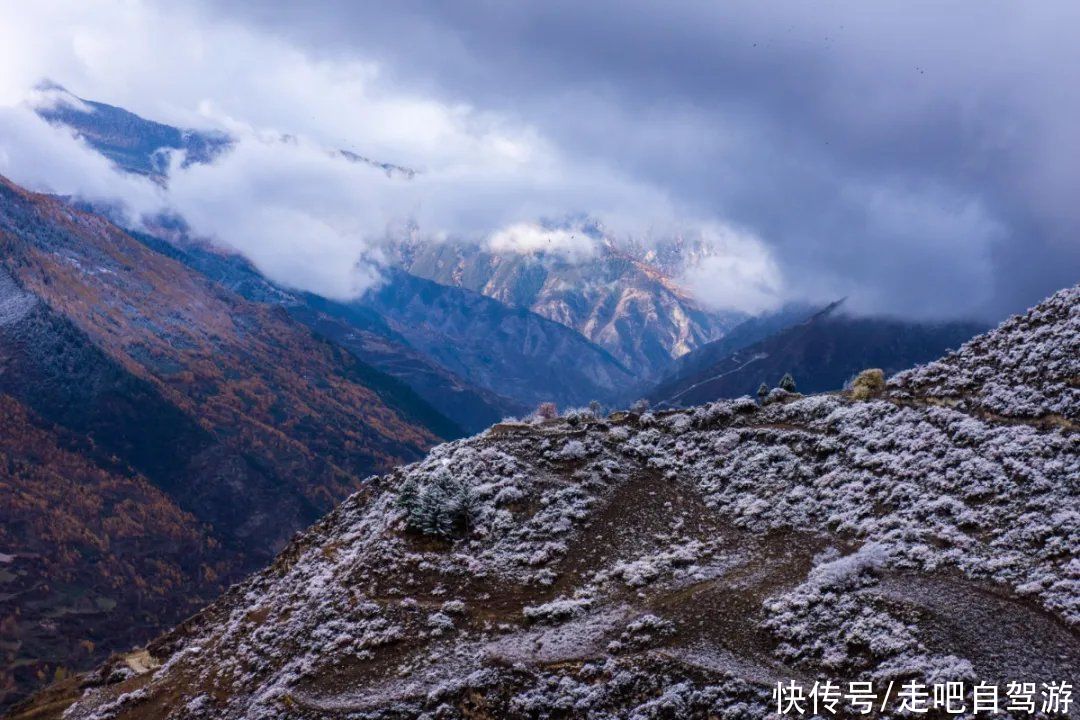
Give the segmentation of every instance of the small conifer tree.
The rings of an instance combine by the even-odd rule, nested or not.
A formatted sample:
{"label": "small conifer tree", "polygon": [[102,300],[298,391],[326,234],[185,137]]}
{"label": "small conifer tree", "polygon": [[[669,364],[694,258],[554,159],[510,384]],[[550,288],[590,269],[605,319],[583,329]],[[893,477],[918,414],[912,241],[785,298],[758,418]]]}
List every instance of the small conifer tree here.
{"label": "small conifer tree", "polygon": [[454,525],[459,526],[467,534],[470,530],[471,521],[477,513],[479,509],[477,500],[471,488],[466,483],[460,483],[457,490],[454,500]]}
{"label": "small conifer tree", "polygon": [[766,397],[770,390],[768,386],[764,381],[759,386],[757,392],[757,396],[762,399]]}
{"label": "small conifer tree", "polygon": [[792,374],[788,371],[781,379],[779,385],[780,388],[788,392],[796,392],[796,384]]}
{"label": "small conifer tree", "polygon": [[[410,529],[422,534],[445,538],[450,538],[468,531],[471,521],[477,510],[476,500],[471,489],[467,484],[454,479],[448,471],[444,470],[418,491],[404,487],[399,491],[398,503],[408,502],[411,508],[407,517],[407,524]],[[413,493],[413,499],[409,499],[409,493]],[[407,490],[404,501],[402,494]]]}
{"label": "small conifer tree", "polygon": [[406,512],[407,516],[411,516],[416,509],[418,504],[418,490],[416,480],[410,475],[402,484],[399,489],[397,497],[397,504]]}
{"label": "small conifer tree", "polygon": [[449,498],[440,484],[432,483],[421,492],[416,510],[410,518],[410,524],[416,530],[426,535],[447,536],[452,532],[452,525],[449,520],[448,511]]}

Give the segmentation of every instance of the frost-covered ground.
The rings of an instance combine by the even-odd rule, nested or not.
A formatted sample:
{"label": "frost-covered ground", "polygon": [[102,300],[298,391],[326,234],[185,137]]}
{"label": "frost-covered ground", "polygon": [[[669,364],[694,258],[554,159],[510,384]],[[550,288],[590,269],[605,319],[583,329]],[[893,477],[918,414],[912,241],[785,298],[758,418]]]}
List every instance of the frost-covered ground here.
{"label": "frost-covered ground", "polygon": [[1080,290],[1073,287],[937,363],[895,376],[882,396],[857,403],[844,396],[776,396],[763,407],[746,398],[678,412],[503,424],[477,437],[437,447],[424,461],[377,479],[297,540],[267,569],[149,648],[161,668],[137,674],[119,660],[83,681],[83,696],[65,715],[73,720],[119,718],[762,718],[771,712],[770,688],[778,681],[900,681],[1076,682],[1080,648]]}

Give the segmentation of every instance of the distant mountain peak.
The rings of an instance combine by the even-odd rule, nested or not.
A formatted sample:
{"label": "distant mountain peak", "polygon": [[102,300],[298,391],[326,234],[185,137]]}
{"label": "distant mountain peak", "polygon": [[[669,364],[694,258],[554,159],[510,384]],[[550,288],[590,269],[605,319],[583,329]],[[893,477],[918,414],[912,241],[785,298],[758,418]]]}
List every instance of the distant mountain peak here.
{"label": "distant mountain peak", "polygon": [[[151,177],[162,183],[167,183],[167,153],[178,150],[184,153],[184,165],[209,163],[232,148],[237,139],[225,132],[179,128],[144,118],[123,108],[79,97],[57,82],[50,80],[43,80],[36,85],[32,104],[39,115],[48,122],[70,128],[123,171]],[[329,156],[379,169],[390,178],[413,179],[418,171],[401,165],[379,161],[351,150],[327,150]],[[283,144],[294,144],[298,139],[287,132],[276,139]]]}

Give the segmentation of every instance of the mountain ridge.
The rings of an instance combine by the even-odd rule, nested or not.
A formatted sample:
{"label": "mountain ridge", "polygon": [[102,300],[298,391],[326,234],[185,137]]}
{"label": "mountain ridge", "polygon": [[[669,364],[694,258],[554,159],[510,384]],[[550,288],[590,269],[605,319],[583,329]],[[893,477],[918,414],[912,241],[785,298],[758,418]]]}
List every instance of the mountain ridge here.
{"label": "mountain ridge", "polygon": [[184,130],[143,118],[122,108],[77,97],[56,82],[46,81],[37,86],[39,104],[35,112],[49,123],[70,128],[81,138],[123,170],[152,178],[163,183],[168,169],[168,151],[183,151],[183,164],[207,163],[230,149],[234,141],[228,135],[219,132]]}
{"label": "mountain ridge", "polygon": [[637,379],[616,358],[572,329],[523,308],[507,306],[482,294],[437,283],[394,268],[387,268],[388,280],[355,302],[359,305],[374,308],[416,347],[443,366],[476,385],[511,397],[530,407],[550,400],[565,406],[579,406],[595,400],[610,404],[624,400],[637,387]]}
{"label": "mountain ridge", "polygon": [[[141,637],[176,619],[171,609],[214,597],[223,584],[266,560],[299,529],[359,487],[366,476],[418,457],[444,433],[451,438],[461,431],[403,386],[318,337],[280,311],[252,304],[145,246],[99,216],[79,211],[57,198],[28,192],[0,177],[0,396],[22,414],[14,432],[49,443],[49,457],[76,456],[63,462],[87,478],[87,501],[42,492],[40,502],[25,504],[22,489],[0,518],[10,528],[46,528],[71,524],[62,503],[81,508],[107,497],[121,508],[105,532],[84,518],[85,533],[106,533],[81,545],[74,534],[58,552],[64,557],[86,553],[86,566],[77,575],[85,586],[70,590],[46,577],[48,569],[26,553],[38,536],[21,531],[2,552],[16,559],[5,568],[5,581],[30,583],[35,602],[24,606],[0,587],[4,650],[19,673],[15,691],[27,689],[37,671],[87,660],[78,643],[93,638],[96,658],[131,634],[102,635],[124,612],[157,619]],[[191,542],[202,537],[210,584],[186,569],[192,592],[190,600],[144,593],[139,580],[117,594],[104,572],[111,566],[94,560],[110,540],[130,536],[127,524],[154,521],[156,511],[163,528],[141,527],[147,537],[157,537],[168,524],[180,523]],[[67,635],[46,641],[33,628],[68,606],[70,591],[89,597],[108,597],[113,610],[75,614]],[[34,445],[4,449],[8,467],[21,467],[36,458]],[[179,563],[163,538],[161,567],[135,563],[154,577]]]}
{"label": "mountain ridge", "polygon": [[[1073,559],[1080,550],[1078,423],[1080,416],[1080,287],[1073,286],[932,364],[896,375],[875,395],[781,396],[761,406],[748,397],[655,414],[575,415],[534,424],[503,424],[480,436],[439,446],[426,459],[381,477],[296,539],[274,563],[147,648],[159,669],[116,674],[124,659],[53,688],[48,699],[71,720],[108,715],[116,720],[375,717],[521,718],[564,714],[573,717],[765,717],[777,682],[814,679],[943,682],[1063,681],[1080,668],[1080,611]],[[882,704],[879,717],[901,717],[895,705]]]}
{"label": "mountain ridge", "polygon": [[[595,245],[596,257],[572,263],[554,254],[508,252],[496,255],[475,245],[404,240],[392,246],[393,261],[409,273],[447,286],[476,292],[516,308],[522,307],[574,330],[603,349],[642,379],[656,379],[672,359],[723,334],[740,315],[708,311],[675,282],[674,276],[708,252],[706,248],[674,238],[653,249],[631,241],[616,241],[594,224],[580,230]],[[185,164],[209,163],[230,149],[235,140],[220,133],[184,130],[143,118],[120,108],[80,98],[55,83],[44,88],[37,112],[47,122],[69,128],[123,171],[147,175],[166,185],[168,152],[183,151]],[[389,176],[412,180],[417,171],[343,149],[328,153],[349,162],[366,164],[381,169]]]}
{"label": "mountain ridge", "polygon": [[332,342],[349,350],[363,361],[404,382],[441,413],[459,425],[467,432],[477,432],[506,416],[526,413],[525,406],[467,382],[413,348],[405,337],[393,329],[382,315],[358,303],[345,303],[327,299],[312,293],[291,290],[272,283],[245,258],[193,242],[185,236],[163,239],[159,230],[156,234],[132,233],[136,238],[162,253],[172,256],[218,283],[252,301],[284,307],[291,317]]}
{"label": "mountain ridge", "polygon": [[[980,323],[962,321],[923,323],[884,317],[858,317],[844,314],[842,301],[837,301],[790,325],[781,320],[779,329],[751,343],[733,343],[737,349],[726,355],[721,354],[741,333],[703,348],[689,357],[647,394],[652,401],[672,405],[690,405],[755,393],[760,385],[775,387],[786,372],[793,375],[800,390],[811,393],[842,389],[861,369],[879,367],[888,375],[934,358],[985,330],[986,326]],[[755,338],[758,328],[751,328],[746,337]],[[797,309],[789,319],[793,320],[806,311]]]}
{"label": "mountain ridge", "polygon": [[469,289],[515,307],[523,307],[573,329],[611,353],[644,381],[661,373],[673,359],[721,335],[734,324],[732,315],[707,311],[664,271],[643,258],[647,253],[633,253],[598,232],[588,240],[595,244],[596,256],[571,261],[553,253],[494,253],[477,246],[449,243],[406,243],[397,245],[397,260],[408,272],[447,285]]}

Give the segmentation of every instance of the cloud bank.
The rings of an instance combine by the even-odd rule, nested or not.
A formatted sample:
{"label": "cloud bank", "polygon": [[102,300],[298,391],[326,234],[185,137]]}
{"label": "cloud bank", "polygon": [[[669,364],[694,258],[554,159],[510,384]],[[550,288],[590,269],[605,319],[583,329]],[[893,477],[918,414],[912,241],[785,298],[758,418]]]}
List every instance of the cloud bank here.
{"label": "cloud bank", "polygon": [[[589,216],[619,237],[695,235],[713,239],[718,252],[685,279],[704,302],[756,312],[787,299],[827,300],[846,294],[853,309],[917,317],[1000,316],[1080,278],[1080,209],[1072,198],[1080,182],[1077,127],[1080,8],[1070,3],[935,5],[831,2],[778,9],[757,4],[647,3],[433,3],[411,0],[390,4],[316,0],[310,4],[224,2],[195,8],[138,2],[81,4],[46,0],[30,7],[0,4],[0,172],[44,190],[125,197],[136,212],[157,204],[176,208],[200,231],[245,253],[275,279],[333,296],[347,296],[374,282],[385,239],[410,227],[428,236],[490,243],[509,253],[547,246],[581,259],[591,251],[582,236],[541,229],[540,218]],[[18,105],[42,76],[59,80],[80,94],[182,127],[226,129],[240,142],[212,166],[177,168],[167,193],[115,174],[71,139],[32,124]],[[342,149],[420,171],[411,182],[332,156],[327,149]]]}
{"label": "cloud bank", "polygon": [[[8,103],[0,113],[0,172],[35,189],[99,200],[123,199],[132,218],[163,211],[180,213],[196,232],[244,254],[276,281],[336,298],[352,298],[377,282],[386,244],[410,231],[430,238],[485,243],[505,253],[549,249],[579,261],[592,256],[596,249],[584,234],[539,229],[538,218],[590,215],[614,232],[633,237],[649,228],[694,224],[663,187],[631,176],[599,158],[573,158],[525,122],[469,105],[400,92],[382,83],[379,66],[353,59],[318,59],[266,32],[201,14],[126,2],[82,12],[57,2],[29,11],[4,6],[0,26],[21,29],[7,39],[32,38],[41,43],[17,43],[8,50],[22,58],[9,66],[0,94]],[[184,164],[180,155],[172,157],[168,187],[120,173],[67,131],[49,126],[32,114],[33,103],[77,102],[30,90],[42,77],[61,78],[78,92],[181,127],[224,130],[237,142],[211,164]],[[364,163],[347,161],[339,149],[418,170],[411,178]]]}

